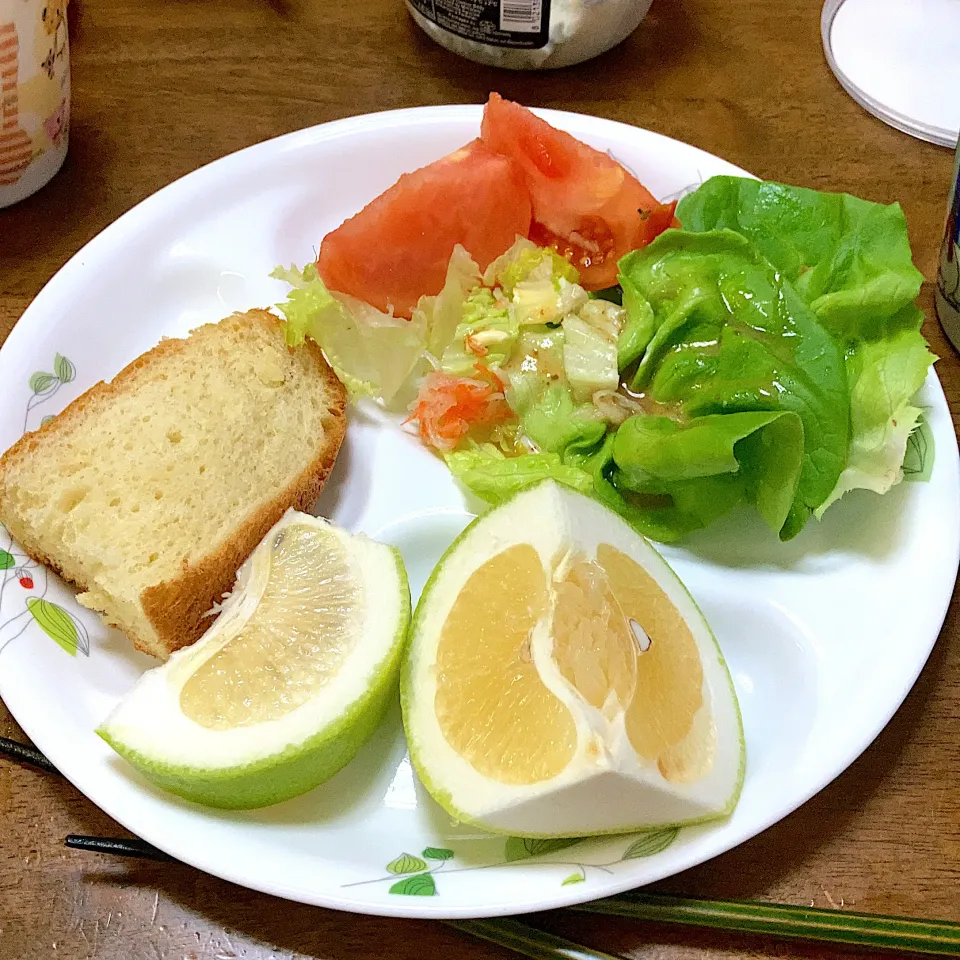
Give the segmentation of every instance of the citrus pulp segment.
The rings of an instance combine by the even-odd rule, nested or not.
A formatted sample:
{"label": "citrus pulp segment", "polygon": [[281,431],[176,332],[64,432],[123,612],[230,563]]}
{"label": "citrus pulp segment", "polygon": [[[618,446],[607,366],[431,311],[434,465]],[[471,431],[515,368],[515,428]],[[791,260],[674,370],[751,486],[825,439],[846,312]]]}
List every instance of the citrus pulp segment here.
{"label": "citrus pulp segment", "polygon": [[499,832],[528,836],[582,836],[709,820],[730,813],[739,795],[744,769],[743,729],[731,679],[712,633],[693,600],[659,554],[616,515],[589,498],[549,481],[523,492],[471,524],[447,552],[426,585],[415,614],[401,682],[404,722],[413,763],[430,793],[453,816]]}
{"label": "citrus pulp segment", "polygon": [[346,765],[377,726],[394,692],[410,615],[409,589],[402,561],[395,549],[339,529],[321,519],[291,511],[269,532],[238,573],[236,586],[203,638],[145,674],[97,731],[113,748],[157,784],[191,800],[218,807],[247,808],[278,802],[311,789]]}
{"label": "citrus pulp segment", "polygon": [[[508,783],[529,783],[554,777],[566,766],[573,754],[576,732],[568,710],[541,681],[529,651],[528,636],[547,611],[547,584],[540,558],[529,544],[518,544],[491,558],[470,576],[457,598],[445,624],[437,652],[436,716],[444,735],[458,753],[483,774]],[[530,724],[542,724],[551,734],[536,739],[525,735]],[[486,718],[486,723],[476,724],[475,716]],[[472,705],[468,712],[462,708],[466,700]]]}
{"label": "citrus pulp segment", "polygon": [[197,668],[181,689],[180,705],[186,715],[208,729],[227,729],[279,718],[306,702],[336,674],[356,642],[360,627],[361,591],[350,570],[346,549],[337,536],[319,535],[313,525],[288,525],[275,533],[271,551],[271,571],[256,611],[240,632]]}

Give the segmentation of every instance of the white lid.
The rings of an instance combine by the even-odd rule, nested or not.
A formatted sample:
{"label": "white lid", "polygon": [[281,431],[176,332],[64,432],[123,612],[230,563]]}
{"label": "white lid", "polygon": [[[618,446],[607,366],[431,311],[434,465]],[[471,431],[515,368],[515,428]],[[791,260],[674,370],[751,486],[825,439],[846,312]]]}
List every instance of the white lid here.
{"label": "white lid", "polygon": [[843,87],[869,112],[895,128],[919,138],[947,146],[956,145],[960,131],[960,0],[826,0],[821,19],[821,33],[828,63]]}

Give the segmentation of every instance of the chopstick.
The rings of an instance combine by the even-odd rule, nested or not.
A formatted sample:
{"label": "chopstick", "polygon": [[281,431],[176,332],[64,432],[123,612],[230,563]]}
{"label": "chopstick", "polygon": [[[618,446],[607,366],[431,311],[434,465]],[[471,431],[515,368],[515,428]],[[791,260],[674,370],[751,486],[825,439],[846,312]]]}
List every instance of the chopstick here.
{"label": "chopstick", "polygon": [[147,842],[137,839],[100,837],[70,834],[64,840],[65,846],[69,848],[128,857],[149,859],[161,861],[173,861],[172,857]]}
{"label": "chopstick", "polygon": [[509,918],[445,921],[447,925],[537,960],[622,960],[613,955],[591,949]]}
{"label": "chopstick", "polygon": [[[576,911],[728,931],[848,945],[886,951],[960,957],[960,923],[745,901],[717,901],[641,892],[632,892],[569,907]],[[538,960],[618,960],[611,955],[591,949],[509,918],[445,921],[449,926]],[[70,848],[130,857],[167,861],[174,859],[144,840],[68,835],[64,844]],[[54,773],[60,773],[42,753],[24,744],[0,736],[0,754]]]}
{"label": "chopstick", "polygon": [[59,775],[59,770],[39,751],[32,747],[9,738],[0,736],[0,754],[25,764],[31,765],[52,773]]}
{"label": "chopstick", "polygon": [[[737,932],[841,944],[879,950],[943,956],[960,956],[960,924],[943,921],[926,921],[907,918],[755,902],[714,901],[638,892],[632,892],[570,907],[574,911],[618,916],[661,923],[670,923]],[[538,960],[616,960],[611,955],[590,949],[508,918],[491,920],[448,921],[449,925]]]}
{"label": "chopstick", "polygon": [[568,908],[580,912],[619,916],[633,919],[842,944],[876,949],[944,956],[960,956],[960,922],[920,920],[902,917],[745,901],[715,901],[633,891]]}

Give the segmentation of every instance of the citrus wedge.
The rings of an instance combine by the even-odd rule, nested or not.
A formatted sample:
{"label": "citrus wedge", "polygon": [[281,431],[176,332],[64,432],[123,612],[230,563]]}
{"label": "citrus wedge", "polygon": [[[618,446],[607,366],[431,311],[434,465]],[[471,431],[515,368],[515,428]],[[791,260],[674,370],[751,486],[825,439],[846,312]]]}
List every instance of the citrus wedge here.
{"label": "citrus wedge", "polygon": [[376,728],[396,688],[399,665],[410,616],[409,590],[402,560],[393,548],[346,532],[321,519],[291,511],[273,527],[239,571],[235,588],[202,638],[143,676],[97,732],[121,755],[157,784],[188,799],[220,808],[262,807],[303,793],[332,776],[348,762]]}
{"label": "citrus wedge", "polygon": [[430,794],[455,818],[499,832],[536,837],[587,836],[703,821],[730,814],[738,798],[744,773],[744,747],[740,713],[730,676],[709,626],[681,582],[655,550],[616,515],[590,498],[548,481],[524,492],[472,523],[442,558],[425,588],[416,611],[400,683],[404,722],[413,763]]}

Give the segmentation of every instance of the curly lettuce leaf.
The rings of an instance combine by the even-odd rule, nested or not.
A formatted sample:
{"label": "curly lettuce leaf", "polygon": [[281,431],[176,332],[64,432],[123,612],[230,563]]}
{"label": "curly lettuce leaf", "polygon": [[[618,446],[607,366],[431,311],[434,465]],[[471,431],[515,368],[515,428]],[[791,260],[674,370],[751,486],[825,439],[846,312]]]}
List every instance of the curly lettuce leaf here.
{"label": "curly lettuce leaf", "polygon": [[291,285],[286,301],[278,305],[285,318],[285,335],[290,346],[297,346],[309,337],[319,345],[331,366],[353,397],[372,396],[389,406],[409,392],[414,381],[430,368],[430,358],[441,355],[453,336],[462,315],[463,303],[469,291],[479,280],[479,268],[459,245],[452,254],[444,287],[439,295],[421,298],[410,321],[384,313],[356,298],[327,289],[312,262],[302,269],[277,267],[270,275]]}
{"label": "curly lettuce leaf", "polygon": [[575,315],[567,315],[561,325],[564,333],[563,362],[566,379],[578,400],[586,401],[598,390],[617,390],[619,383],[617,340],[612,338],[606,333]]}
{"label": "curly lettuce leaf", "polygon": [[[483,500],[496,505],[526,487],[549,477],[588,495],[594,492],[592,474],[587,462],[598,450],[607,432],[607,425],[592,404],[577,404],[567,384],[560,380],[551,380],[534,370],[514,370],[510,372],[507,393],[508,404],[517,415],[524,442],[535,448],[514,456],[505,456],[501,449],[489,442],[446,454],[447,465],[458,480]],[[539,339],[532,333],[527,338]]]}
{"label": "curly lettuce leaf", "polygon": [[489,443],[472,449],[452,452],[445,456],[446,463],[456,479],[483,500],[494,505],[499,504],[524,488],[546,479],[552,479],[585,494],[592,494],[593,484],[590,474],[579,467],[564,463],[560,455],[555,453],[533,453],[515,457],[505,457],[499,449]]}
{"label": "curly lettuce leaf", "polygon": [[278,266],[271,272],[270,276],[288,284],[291,288],[284,303],[278,305],[285,317],[284,330],[288,346],[294,347],[302,345],[309,332],[314,317],[325,311],[339,312],[340,306],[319,277],[315,263],[311,262],[301,269],[292,264],[288,267]]}
{"label": "curly lettuce leaf", "polygon": [[538,451],[565,455],[571,447],[581,449],[594,447],[606,434],[606,424],[592,404],[586,403],[580,404],[575,401],[568,386],[560,381],[549,381],[532,371],[511,373],[506,401],[519,418],[522,434],[534,444]]}
{"label": "curly lettuce leaf", "polygon": [[412,320],[425,330],[426,350],[433,359],[439,359],[454,338],[458,327],[463,319],[464,306],[470,295],[480,284],[481,277],[478,265],[461,245],[457,244],[451,254],[444,285],[438,295],[421,297],[413,311]]}
{"label": "curly lettuce leaf", "polygon": [[368,304],[349,296],[328,291],[316,272],[315,264],[309,264],[302,270],[278,268],[270,275],[292,284],[286,302],[277,305],[286,318],[285,330],[287,342],[292,345],[301,344],[307,336],[319,345],[331,366],[353,397],[373,396],[388,404],[409,378],[423,355],[425,347],[424,330],[420,324],[380,312]]}
{"label": "curly lettuce leaf", "polygon": [[540,247],[528,239],[518,236],[512,246],[503,254],[491,262],[484,273],[484,282],[488,287],[499,285],[507,297],[512,297],[518,284],[534,282],[545,279],[551,280],[555,290],[560,290],[560,279],[577,284],[580,275],[570,262],[552,249]]}
{"label": "curly lettuce leaf", "polygon": [[514,316],[505,304],[497,300],[491,290],[481,287],[467,294],[460,307],[461,321],[456,325],[455,333],[442,355],[441,367],[445,372],[458,376],[472,376],[478,362],[494,367],[501,367],[510,355],[519,335],[519,326]]}
{"label": "curly lettuce leaf", "polygon": [[539,247],[526,238],[517,237],[515,243],[503,254],[492,262],[484,272],[483,281],[487,287],[499,287],[505,302],[510,302],[512,315],[520,326],[535,325],[560,322],[564,316],[577,310],[589,299],[589,294],[578,284],[579,274],[569,261],[550,248]]}
{"label": "curly lettuce leaf", "polygon": [[[653,332],[632,382],[632,390],[643,393],[669,418],[681,423],[702,417],[753,412],[793,413],[802,425],[802,448],[795,488],[785,517],[780,498],[785,487],[783,478],[772,484],[777,493],[768,497],[762,512],[771,524],[783,516],[778,535],[785,540],[793,538],[834,488],[846,463],[849,434],[849,399],[842,351],[788,281],[745,238],[727,229],[703,233],[669,230],[644,249],[630,253],[620,261],[621,282],[635,304],[645,301],[653,315]],[[735,484],[720,479],[725,472],[714,468],[713,482],[679,494],[685,502],[716,494],[695,492],[721,485],[733,499],[747,497],[760,505],[756,490],[750,495],[744,477]],[[696,444],[674,442],[674,450],[693,470]],[[686,512],[708,522],[705,512],[687,502]],[[625,487],[624,476],[607,477],[615,488]],[[676,506],[676,491],[670,491],[671,502]]]}

